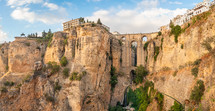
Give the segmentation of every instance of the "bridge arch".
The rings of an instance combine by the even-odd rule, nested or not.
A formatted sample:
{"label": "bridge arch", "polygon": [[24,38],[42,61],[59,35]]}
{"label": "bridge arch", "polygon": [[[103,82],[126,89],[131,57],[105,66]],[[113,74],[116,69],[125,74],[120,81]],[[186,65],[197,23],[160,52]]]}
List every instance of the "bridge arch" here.
{"label": "bridge arch", "polygon": [[144,36],[141,38],[142,42],[147,42],[148,41],[148,37],[146,36]]}
{"label": "bridge arch", "polygon": [[121,40],[124,41],[126,40],[126,37],[122,36],[124,37],[121,37]]}
{"label": "bridge arch", "polygon": [[133,66],[137,66],[137,45],[138,45],[136,41],[132,41],[131,44],[131,65]]}

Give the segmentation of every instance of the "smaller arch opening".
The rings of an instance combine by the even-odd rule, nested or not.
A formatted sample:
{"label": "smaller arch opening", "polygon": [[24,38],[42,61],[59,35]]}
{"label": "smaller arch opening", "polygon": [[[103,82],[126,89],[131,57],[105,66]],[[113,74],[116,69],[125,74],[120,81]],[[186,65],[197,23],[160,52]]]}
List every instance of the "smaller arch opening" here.
{"label": "smaller arch opening", "polygon": [[121,40],[125,41],[127,39],[124,37],[122,37]]}
{"label": "smaller arch opening", "polygon": [[143,36],[142,38],[142,42],[147,42],[147,40],[148,40],[146,36]]}
{"label": "smaller arch opening", "polygon": [[131,81],[130,79],[130,84],[132,84],[132,83],[135,79],[136,78],[136,74],[134,70],[131,70],[130,75]]}

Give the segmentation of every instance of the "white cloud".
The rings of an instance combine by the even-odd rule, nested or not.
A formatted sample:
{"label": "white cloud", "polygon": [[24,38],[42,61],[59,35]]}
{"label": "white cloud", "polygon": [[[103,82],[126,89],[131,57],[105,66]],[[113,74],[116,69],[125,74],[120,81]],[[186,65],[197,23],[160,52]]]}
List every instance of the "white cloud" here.
{"label": "white cloud", "polygon": [[[17,20],[23,20],[31,23],[38,22],[42,22],[46,24],[54,24],[64,22],[67,15],[65,8],[59,6],[53,3],[45,2],[45,0],[8,0],[8,5],[15,10],[11,13],[11,17]],[[39,8],[35,10],[31,10],[29,7],[30,4],[38,4],[42,6],[40,7],[46,7],[50,10],[44,9]]]}
{"label": "white cloud", "polygon": [[4,43],[2,42],[7,41],[8,36],[7,33],[6,33],[3,31],[1,25],[0,27],[0,43]]}
{"label": "white cloud", "polygon": [[184,3],[176,1],[175,1],[173,2],[169,2],[169,4],[173,4],[180,5]]}
{"label": "white cloud", "polygon": [[34,4],[41,3],[44,1],[42,0],[8,0],[8,5],[12,7],[13,8],[17,6],[21,6],[26,5],[33,3]]}
{"label": "white cloud", "polygon": [[21,8],[19,7],[15,9],[11,14],[12,17],[17,20],[25,20],[32,23],[35,21],[36,14],[33,12],[28,11],[31,9],[27,8]]}
{"label": "white cloud", "polygon": [[154,8],[158,6],[159,2],[158,0],[142,0],[141,2],[137,4],[139,6],[136,6],[140,9],[145,9]]}
{"label": "white cloud", "polygon": [[19,7],[15,9],[11,14],[12,17],[17,20],[24,20],[31,23],[38,22],[36,21],[42,22],[46,24],[50,24],[61,23],[63,21],[64,21],[63,15],[60,13],[65,11],[63,10],[65,9],[60,9],[59,11],[61,12],[51,13],[47,13],[39,14],[29,10],[31,9],[29,8],[23,8]]}
{"label": "white cloud", "polygon": [[[102,23],[103,23],[110,27],[111,29],[111,31],[118,31],[121,33],[131,33],[146,32],[153,32],[158,31],[159,27],[168,24],[172,18],[178,15],[180,15],[186,12],[187,9],[178,9],[172,10],[161,8],[157,8],[157,5],[160,3],[156,0],[144,0],[140,3],[138,3],[136,8],[132,9],[117,9],[103,10],[99,10],[93,13],[92,16],[86,17],[86,18],[90,20],[97,21],[98,18],[101,18]],[[144,5],[147,6],[147,4],[153,7],[149,7],[145,8]],[[140,6],[143,6],[141,9]]]}
{"label": "white cloud", "polygon": [[47,7],[51,10],[58,10],[59,9],[58,5],[51,3],[45,2],[43,5]]}

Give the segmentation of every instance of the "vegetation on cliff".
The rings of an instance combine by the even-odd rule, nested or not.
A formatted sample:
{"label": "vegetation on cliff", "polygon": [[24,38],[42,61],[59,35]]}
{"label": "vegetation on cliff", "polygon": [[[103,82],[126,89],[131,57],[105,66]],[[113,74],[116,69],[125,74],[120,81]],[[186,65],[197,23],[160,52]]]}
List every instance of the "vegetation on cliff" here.
{"label": "vegetation on cliff", "polygon": [[85,71],[81,72],[83,73],[74,72],[72,73],[69,79],[72,81],[75,80],[81,81],[79,80],[83,79],[81,78],[87,74],[87,72]]}
{"label": "vegetation on cliff", "polygon": [[155,91],[153,82],[147,81],[146,80],[144,87],[140,86],[142,87],[136,89],[136,90],[129,89],[128,95],[127,97],[128,103],[132,103],[131,107],[135,108],[135,110],[142,111],[146,111],[146,110],[148,106],[153,100],[154,99],[156,100],[159,105],[160,109],[161,110],[162,110],[163,104],[163,100],[164,96],[156,90]]}
{"label": "vegetation on cliff", "polygon": [[145,68],[141,65],[139,66],[135,69],[135,71],[136,77],[135,77],[133,81],[134,81],[134,83],[138,84],[142,83],[144,78],[148,75],[148,71],[145,69],[147,68]]}
{"label": "vegetation on cliff", "polygon": [[193,74],[196,78],[198,76],[199,68],[200,62],[201,64],[201,59],[197,59],[196,62],[195,60],[193,64],[194,66],[191,71],[192,72],[192,76]]}
{"label": "vegetation on cliff", "polygon": [[175,101],[174,100],[174,105],[172,106],[171,107],[170,111],[183,111],[183,106],[177,102]]}
{"label": "vegetation on cliff", "polygon": [[172,35],[173,34],[175,38],[174,41],[175,39],[175,43],[178,43],[178,37],[182,32],[182,30],[180,26],[179,25],[173,26],[175,25],[171,22],[170,24],[171,32],[170,34]]}
{"label": "vegetation on cliff", "polygon": [[64,68],[63,71],[63,75],[65,78],[69,77],[69,68]]}
{"label": "vegetation on cliff", "polygon": [[50,74],[54,74],[58,72],[59,72],[60,68],[59,64],[58,66],[56,62],[48,62],[48,64],[46,68],[51,70]]}
{"label": "vegetation on cliff", "polygon": [[60,61],[61,66],[65,67],[68,63],[67,58],[64,56],[63,56]]}
{"label": "vegetation on cliff", "polygon": [[110,82],[109,82],[111,85],[111,90],[113,91],[115,87],[118,82],[116,70],[116,68],[112,66],[111,67],[110,76],[111,74]]}
{"label": "vegetation on cliff", "polygon": [[205,89],[204,82],[202,80],[198,80],[194,88],[191,93],[190,98],[192,100],[196,102],[197,103],[199,103],[200,102],[202,97],[204,94]]}

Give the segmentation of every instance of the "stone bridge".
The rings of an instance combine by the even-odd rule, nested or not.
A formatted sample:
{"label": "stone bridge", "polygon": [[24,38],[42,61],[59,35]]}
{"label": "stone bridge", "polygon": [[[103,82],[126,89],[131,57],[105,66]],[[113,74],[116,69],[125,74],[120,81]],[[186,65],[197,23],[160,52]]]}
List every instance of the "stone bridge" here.
{"label": "stone bridge", "polygon": [[144,49],[144,45],[146,42],[151,40],[157,37],[158,33],[157,32],[155,33],[148,33],[130,34],[118,34],[114,36],[122,42],[122,51],[121,60],[120,60],[122,63],[123,72],[130,72],[136,68],[134,67],[141,65],[145,66],[146,56]]}

